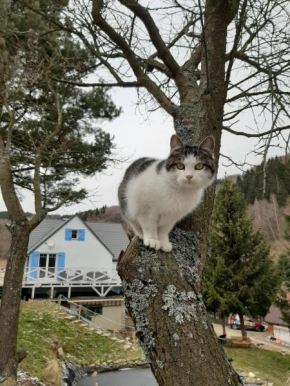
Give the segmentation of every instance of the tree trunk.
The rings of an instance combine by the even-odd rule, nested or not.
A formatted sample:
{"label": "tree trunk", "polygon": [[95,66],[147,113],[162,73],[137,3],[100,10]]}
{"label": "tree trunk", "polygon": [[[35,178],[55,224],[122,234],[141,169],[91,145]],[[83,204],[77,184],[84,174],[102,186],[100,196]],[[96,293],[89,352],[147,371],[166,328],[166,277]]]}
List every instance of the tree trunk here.
{"label": "tree trunk", "polygon": [[[217,339],[212,326],[208,321],[205,307],[200,294],[203,271],[206,263],[208,235],[208,229],[214,201],[215,186],[212,186],[206,193],[200,206],[171,232],[170,239],[173,245],[173,253],[156,252],[143,246],[142,242],[135,238],[121,258],[118,264],[118,272],[122,279],[127,309],[135,324],[136,334],[159,385],[160,386],[210,386],[243,385],[229,363],[223,350]],[[225,77],[225,59],[227,27],[237,10],[240,1],[207,0],[202,43],[200,82],[198,86],[194,75],[195,68],[184,68],[184,74],[187,78],[181,94],[181,104],[174,118],[174,126],[177,134],[186,142],[197,144],[208,135],[214,135],[215,141],[216,168],[218,163],[223,115],[223,109],[226,96]]]}
{"label": "tree trunk", "polygon": [[136,236],[124,254],[120,257],[117,269],[122,279],[127,309],[134,322],[137,336],[148,361],[157,380],[159,386],[209,386],[242,385],[237,374],[233,370],[216,336],[212,326],[208,321],[206,310],[199,291],[199,281],[198,268],[199,260],[197,252],[199,239],[186,230],[176,228],[172,231],[170,239],[173,244],[173,253],[157,252],[144,246]]}
{"label": "tree trunk", "polygon": [[1,328],[0,341],[0,376],[7,379],[4,383],[11,385],[16,379],[18,359],[17,352],[17,336],[21,294],[23,274],[29,238],[30,230],[28,221],[24,221],[17,224],[12,222],[10,229],[12,238],[11,245],[8,255],[0,312],[0,324]]}
{"label": "tree trunk", "polygon": [[11,244],[8,256],[4,282],[0,313],[0,324],[1,328],[0,341],[0,378],[4,378],[4,385],[9,385],[16,384],[17,366],[18,362],[17,347],[17,336],[23,274],[28,245],[29,236],[32,229],[23,211],[14,187],[11,170],[9,149],[6,148],[0,135],[0,183],[2,195],[6,205],[11,221],[10,229],[11,235]]}
{"label": "tree trunk", "polygon": [[223,335],[226,335],[226,327],[225,318],[224,314],[221,314],[221,320],[223,332]]}
{"label": "tree trunk", "polygon": [[239,313],[240,322],[241,330],[242,337],[245,338],[247,337],[247,334],[244,322],[244,317],[243,313]]}

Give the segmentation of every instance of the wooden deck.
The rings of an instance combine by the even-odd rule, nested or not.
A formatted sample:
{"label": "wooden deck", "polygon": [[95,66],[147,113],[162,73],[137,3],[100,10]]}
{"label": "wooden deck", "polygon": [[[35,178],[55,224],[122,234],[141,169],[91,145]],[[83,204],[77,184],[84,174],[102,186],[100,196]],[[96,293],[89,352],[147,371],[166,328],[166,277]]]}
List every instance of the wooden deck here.
{"label": "wooden deck", "polygon": [[[121,287],[121,280],[118,275],[116,270],[104,268],[97,269],[97,270],[90,268],[71,267],[62,269],[56,268],[51,268],[47,269],[39,268],[32,269],[27,267],[24,272],[22,286],[24,288],[32,288],[32,298],[34,298],[36,288],[50,288],[53,295],[53,289],[57,287],[63,287],[68,288],[68,298],[70,298],[72,288],[91,288],[100,296],[106,296],[111,289]],[[5,269],[0,267],[0,284],[4,279]]]}

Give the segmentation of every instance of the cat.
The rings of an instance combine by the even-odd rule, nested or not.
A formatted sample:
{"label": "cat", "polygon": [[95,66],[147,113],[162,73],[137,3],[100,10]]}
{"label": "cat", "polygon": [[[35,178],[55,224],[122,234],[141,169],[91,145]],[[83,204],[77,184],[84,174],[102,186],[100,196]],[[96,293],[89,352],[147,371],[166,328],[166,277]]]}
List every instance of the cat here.
{"label": "cat", "polygon": [[176,223],[196,208],[201,201],[206,188],[213,183],[215,175],[214,153],[214,139],[210,136],[206,137],[199,146],[185,145],[177,135],[172,135],[170,142],[170,155],[165,161],[146,157],[138,159],[129,166],[119,187],[118,196],[122,215],[129,224],[137,236],[142,239],[145,246],[168,252],[172,251],[172,245],[169,239],[169,233]]}

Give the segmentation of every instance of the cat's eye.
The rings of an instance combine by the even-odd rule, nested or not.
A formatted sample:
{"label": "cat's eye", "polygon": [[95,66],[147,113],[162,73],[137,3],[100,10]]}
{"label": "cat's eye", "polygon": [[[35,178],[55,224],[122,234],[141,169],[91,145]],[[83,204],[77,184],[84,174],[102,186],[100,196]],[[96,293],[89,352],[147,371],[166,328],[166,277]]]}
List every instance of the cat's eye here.
{"label": "cat's eye", "polygon": [[199,163],[195,165],[195,169],[198,170],[200,170],[204,168],[204,164],[200,163]]}
{"label": "cat's eye", "polygon": [[185,165],[182,163],[177,163],[176,166],[176,168],[180,170],[184,170],[185,169]]}

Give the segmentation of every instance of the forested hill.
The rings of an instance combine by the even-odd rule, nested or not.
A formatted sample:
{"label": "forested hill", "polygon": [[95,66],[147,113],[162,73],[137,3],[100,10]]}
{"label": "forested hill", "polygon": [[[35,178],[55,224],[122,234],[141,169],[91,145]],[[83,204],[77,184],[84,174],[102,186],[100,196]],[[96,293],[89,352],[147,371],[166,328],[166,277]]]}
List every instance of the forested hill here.
{"label": "forested hill", "polygon": [[237,177],[237,183],[244,194],[246,201],[250,204],[254,204],[256,199],[260,200],[265,199],[269,201],[271,200],[271,195],[274,194],[278,204],[281,207],[287,205],[287,199],[290,193],[290,159],[285,159],[285,157],[276,157],[268,160],[266,164],[265,172],[262,164],[247,171],[242,175]]}

